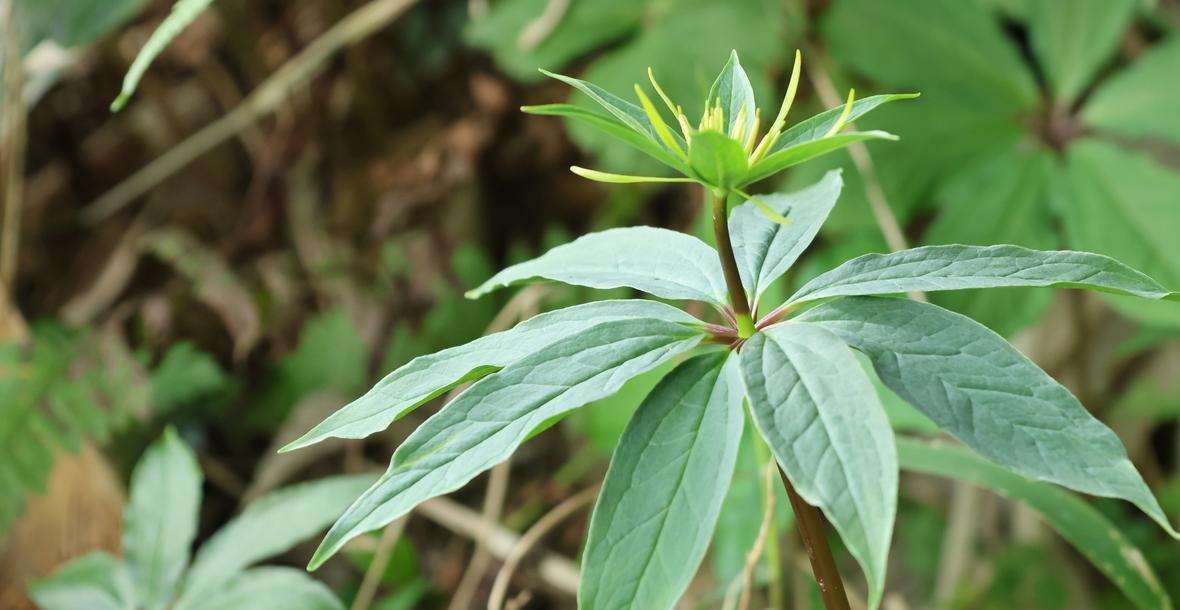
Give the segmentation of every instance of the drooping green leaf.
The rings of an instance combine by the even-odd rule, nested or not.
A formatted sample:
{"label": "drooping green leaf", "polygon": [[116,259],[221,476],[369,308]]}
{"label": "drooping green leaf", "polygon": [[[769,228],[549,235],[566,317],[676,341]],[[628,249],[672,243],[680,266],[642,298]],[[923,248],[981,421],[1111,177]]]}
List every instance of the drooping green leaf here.
{"label": "drooping green leaf", "polygon": [[999,22],[976,0],[949,2],[942,0],[911,0],[903,4],[873,0],[836,0],[826,14],[821,26],[824,37],[838,60],[882,83],[896,87],[914,88],[938,103],[955,103],[995,114],[1009,115],[1012,111],[1032,108],[1039,99],[1036,84],[1017,48],[1007,40]]}
{"label": "drooping green leaf", "polygon": [[626,227],[588,234],[570,243],[553,249],[537,259],[509,267],[469,293],[468,297],[477,298],[497,288],[543,279],[596,288],[630,287],[661,298],[695,300],[719,304],[725,303],[726,287],[718,258],[715,251],[695,237],[674,231],[652,227]]}
{"label": "drooping green leaf", "polygon": [[851,297],[834,300],[806,312],[799,319],[821,325],[841,336],[849,344],[869,356],[882,382],[948,432],[997,463],[1029,478],[1052,482],[1093,495],[1120,498],[1134,503],[1174,536],[1178,536],[1129,458],[1117,436],[1088,412],[1072,394],[994,332],[968,318],[932,305],[904,299]]}
{"label": "drooping green leaf", "polygon": [[750,80],[740,63],[737,52],[733,49],[727,62],[711,87],[705,102],[710,105],[716,101],[720,102],[726,133],[730,133],[739,114],[744,108],[747,126],[752,124],[756,108],[756,102]]}
{"label": "drooping green leaf", "polygon": [[207,596],[228,582],[245,568],[263,559],[283,552],[327,528],[355,497],[372,484],[376,477],[367,475],[333,477],[287,487],[264,496],[253,502],[241,513],[212,536],[199,550],[186,577],[180,603],[193,602]]}
{"label": "drooping green leaf", "polygon": [[[1071,247],[1093,251],[1115,257],[1149,274],[1170,287],[1180,286],[1180,248],[1176,247],[1176,237],[1180,232],[1180,206],[1176,205],[1176,193],[1180,192],[1180,175],[1165,168],[1145,153],[1125,150],[1098,140],[1087,139],[1070,146],[1065,172],[1055,196],[1057,209],[1064,219],[1065,231]],[[1133,299],[1112,298],[1111,302],[1121,311],[1154,325],[1180,327],[1180,307],[1172,303],[1156,303]]]}
{"label": "drooping green leaf", "polygon": [[1007,471],[959,446],[937,441],[927,442],[904,438],[897,438],[898,455],[902,469],[947,477],[976,484],[1013,500],[1022,501],[1032,508],[1055,530],[1098,568],[1141,610],[1170,610],[1173,606],[1166,592],[1140,551],[1100,512],[1078,497],[1055,486],[1036,482]]}
{"label": "drooping green leaf", "polygon": [[1062,4],[1054,0],[1030,0],[1028,10],[1028,18],[1032,48],[1044,72],[1058,103],[1069,107],[1090,83],[1092,78],[1113,55],[1136,10],[1137,0],[1072,0],[1067,10],[1062,10]]}
{"label": "drooping green leaf", "polygon": [[177,0],[168,16],[155,30],[137,55],[124,78],[123,84],[119,95],[111,106],[111,111],[118,111],[124,107],[137,87],[140,80],[150,65],[171,41],[175,38],[201,13],[211,4],[213,0]]}
{"label": "drooping green leaf", "polygon": [[[827,135],[836,124],[843,111],[845,106],[838,106],[799,122],[783,132],[769,152],[773,153],[805,143],[818,140]],[[880,106],[894,101],[918,98],[920,94],[887,94],[871,96],[866,98],[855,100],[845,122],[850,123],[874,110]]]}
{"label": "drooping green leaf", "polygon": [[260,567],[251,569],[239,574],[208,594],[193,598],[177,606],[176,610],[289,610],[344,610],[344,606],[325,585],[315,580],[302,570],[286,567]]}
{"label": "drooping green leaf", "polygon": [[743,184],[753,183],[771,176],[790,167],[843,148],[853,143],[876,139],[897,140],[895,135],[882,131],[867,131],[865,132],[843,132],[827,137],[804,142],[788,147],[780,149],[757,162],[746,175]]}
{"label": "drooping green leaf", "polygon": [[466,344],[416,358],[388,375],[362,396],[330,416],[306,434],[282,449],[288,451],[307,446],[331,437],[362,438],[385,429],[394,421],[415,408],[463,383],[481,378],[534,352],[604,321],[638,318],[656,319],[687,324],[700,323],[679,309],[658,302],[637,300],[613,300],[589,303],[539,315],[523,322],[510,330],[486,336]]}
{"label": "drooping green leaf", "polygon": [[740,351],[742,373],[754,422],[803,500],[822,509],[864,571],[870,586],[869,606],[876,609],[883,592],[886,564],[897,503],[898,469],[892,433],[875,390],[845,343],[833,333],[816,325],[793,322],[773,326],[751,338]]}
{"label": "drooping green leaf", "polygon": [[693,134],[691,144],[688,150],[690,168],[705,184],[723,189],[740,186],[749,182],[747,178],[748,165],[746,152],[740,143],[717,131],[707,130]]}
{"label": "drooping green leaf", "polygon": [[47,578],[30,584],[30,597],[44,610],[136,610],[137,606],[133,585],[125,564],[107,553],[98,550],[72,561],[60,567]]}
{"label": "drooping green leaf", "polygon": [[352,538],[393,521],[426,499],[456,490],[481,472],[508,457],[536,428],[571,410],[616,392],[627,380],[656,367],[697,345],[705,336],[695,329],[658,319],[626,319],[598,323],[515,362],[477,382],[423,424],[397,449],[386,473],[348,509],[328,533],[310,564],[314,570]]}
{"label": "drooping green leaf", "polygon": [[601,115],[570,104],[549,104],[536,106],[526,106],[521,109],[524,113],[551,116],[559,116],[574,119],[588,124],[630,145],[636,149],[673,168],[688,169],[684,163],[660,144],[643,134],[633,129],[615,118]]}
{"label": "drooping green leaf", "polygon": [[690,583],[710,541],[733,471],[743,427],[742,399],[744,395],[735,359],[724,353],[711,353],[692,358],[673,371],[648,395],[629,424],[615,452],[591,519],[583,560],[578,605],[585,610],[667,610],[673,608]]}
{"label": "drooping green leaf", "polygon": [[1173,34],[1169,39],[1158,42],[1127,69],[1116,74],[1098,88],[1082,108],[1082,118],[1086,124],[1095,128],[1134,138],[1169,138],[1173,144],[1180,144],[1180,114],[1177,110],[1177,97],[1160,93],[1160,84],[1168,82],[1180,66],[1180,35]]}
{"label": "drooping green leaf", "polygon": [[843,186],[840,170],[832,170],[814,185],[795,192],[761,195],[757,197],[776,212],[792,221],[788,226],[770,220],[752,203],[748,202],[737,207],[732,211],[730,221],[731,238],[739,272],[748,294],[756,303],[764,290],[787,271],[810,244],[834,206]]}
{"label": "drooping green leaf", "polygon": [[871,254],[858,257],[808,282],[788,302],[801,303],[839,296],[875,295],[921,291],[931,291],[1013,286],[1044,286],[1068,288],[1082,288],[1104,292],[1155,299],[1180,300],[1180,294],[1170,291],[1151,278],[1107,256],[1077,251],[1038,251],[1011,245],[981,246],[950,245],[946,246],[927,246],[886,254]]}
{"label": "drooping green leaf", "polygon": [[169,607],[190,557],[190,549],[196,533],[201,491],[202,475],[194,453],[170,427],[145,453],[132,474],[130,499],[124,515],[123,552],[141,605],[147,610],[159,610]]}
{"label": "drooping green leaf", "polygon": [[[144,0],[114,0],[98,2],[90,2],[75,0],[16,0],[13,5],[20,28],[22,57],[43,41],[51,41],[63,49],[77,49],[96,42],[135,17],[145,4]],[[32,72],[37,72],[34,66]]]}
{"label": "drooping green leaf", "polygon": [[[923,243],[986,245],[1002,243],[1037,249],[1051,249],[1059,246],[1049,202],[1049,194],[1056,171],[1056,161],[1049,151],[1014,148],[1002,151],[948,178],[937,196],[942,202],[939,214],[923,238]],[[962,291],[945,291],[930,295],[931,302],[967,315],[1007,337],[1038,320],[1052,301],[1052,290],[1033,288],[991,288]]]}

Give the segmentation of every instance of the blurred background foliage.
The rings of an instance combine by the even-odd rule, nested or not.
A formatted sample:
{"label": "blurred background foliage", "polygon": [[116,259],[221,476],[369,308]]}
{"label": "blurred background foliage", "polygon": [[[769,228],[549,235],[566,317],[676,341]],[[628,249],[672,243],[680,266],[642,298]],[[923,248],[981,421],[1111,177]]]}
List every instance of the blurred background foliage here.
{"label": "blurred background foliage", "polygon": [[[462,295],[502,265],[530,257],[588,230],[632,224],[664,225],[711,239],[698,192],[685,187],[620,186],[607,189],[568,174],[570,164],[645,175],[661,168],[581,126],[518,113],[519,105],[565,101],[570,91],[538,74],[537,68],[573,73],[626,97],[651,65],[673,100],[701,100],[730,49],[738,50],[764,107],[777,107],[797,47],[807,63],[796,118],[839,104],[837,92],[921,91],[919,101],[882,108],[861,126],[899,133],[902,141],[855,147],[806,164],[756,192],[799,188],[842,166],[847,186],[832,219],[780,292],[849,257],[913,244],[1000,243],[1104,252],[1180,289],[1180,4],[1173,0],[618,0],[312,0],[301,2],[218,0],[164,50],[125,111],[108,112],[133,57],[171,8],[165,0],[4,0],[4,94],[0,114],[0,192],[4,192],[0,261],[0,608],[31,608],[25,584],[93,548],[119,553],[127,480],[144,450],[171,424],[194,452],[205,481],[196,537],[200,545],[258,496],[290,483],[382,468],[396,444],[430,411],[414,414],[378,437],[279,456],[273,451],[397,366],[542,311],[591,299],[630,294],[548,287],[471,302]],[[1145,608],[1102,562],[1104,540],[1077,523],[1107,523],[1139,549],[1173,598],[1180,598],[1180,550],[1150,523],[1120,503],[1044,492],[955,453],[925,453],[915,445],[902,449],[903,484],[886,608]],[[480,609],[517,536],[598,480],[636,401],[668,371],[660,369],[540,434],[507,464],[451,497],[415,511],[401,536],[376,535],[315,574],[354,609]],[[1180,309],[1171,304],[1034,289],[933,296],[1005,334],[1118,432],[1171,517],[1180,520]],[[792,536],[786,498],[777,498],[774,520],[783,536],[757,545],[765,502],[756,446],[746,444],[710,555],[684,607],[729,608],[748,571],[761,608],[770,582],[783,582],[790,608],[820,608]],[[554,525],[513,577],[512,597],[526,608],[573,608],[570,585],[587,515],[583,509]],[[917,437],[931,428],[895,397],[886,396],[895,426]],[[270,562],[301,567],[313,547],[301,542]],[[290,76],[304,49],[323,49],[303,75]],[[747,558],[752,547],[772,545],[782,562]]]}

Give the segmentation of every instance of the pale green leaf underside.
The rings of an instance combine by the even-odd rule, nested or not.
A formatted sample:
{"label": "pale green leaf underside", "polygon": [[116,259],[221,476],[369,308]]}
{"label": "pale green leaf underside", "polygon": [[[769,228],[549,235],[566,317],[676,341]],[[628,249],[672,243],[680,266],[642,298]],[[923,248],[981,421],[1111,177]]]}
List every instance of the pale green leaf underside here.
{"label": "pale green leaf underside", "polygon": [[898,469],[892,434],[878,395],[848,346],[834,333],[815,325],[792,322],[771,327],[750,339],[740,351],[742,374],[754,422],[802,498],[824,512],[864,571],[870,585],[870,607],[875,609],[882,596],[888,551],[896,512]]}
{"label": "pale green leaf underside", "polygon": [[523,322],[510,330],[486,336],[466,344],[416,358],[388,375],[362,396],[333,414],[302,437],[282,449],[288,451],[307,446],[331,437],[362,438],[385,429],[394,421],[417,407],[465,382],[483,377],[544,347],[603,321],[633,318],[650,318],[688,324],[700,322],[675,307],[653,301],[633,300],[609,300],[589,303],[539,315]]}
{"label": "pale green leaf underside", "polygon": [[731,238],[740,276],[749,296],[756,302],[764,290],[788,270],[812,241],[834,206],[844,183],[839,170],[832,170],[814,185],[796,192],[759,195],[759,199],[780,215],[788,217],[793,223],[786,225],[770,220],[754,203],[748,202],[737,207],[732,211],[730,221]]}
{"label": "pale green leaf underside", "polygon": [[181,603],[198,600],[209,595],[247,567],[265,558],[277,555],[310,538],[329,526],[342,511],[375,480],[376,476],[366,475],[332,477],[291,486],[272,492],[249,504],[244,511],[219,530],[199,550],[186,577]]}
{"label": "pale green leaf underside", "polygon": [[550,280],[594,288],[610,288],[629,287],[663,298],[677,300],[695,300],[724,305],[726,299],[725,283],[716,251],[695,237],[674,231],[652,227],[626,227],[588,234],[568,244],[556,247],[540,257],[505,269],[468,294],[473,299],[498,288],[539,280]]}
{"label": "pale green leaf underside", "polygon": [[325,585],[315,580],[302,570],[286,567],[259,567],[242,572],[214,591],[190,600],[186,603],[178,606],[176,610],[342,610],[344,606]]}
{"label": "pale green leaf underside", "polygon": [[959,446],[943,442],[925,442],[898,437],[897,446],[901,468],[911,471],[942,476],[982,486],[1010,499],[1024,502],[1038,513],[1040,517],[1104,573],[1140,610],[1170,610],[1174,607],[1166,592],[1140,551],[1100,512],[1075,495],[1052,485],[1032,481],[1002,468]]}
{"label": "pale green leaf underside", "polygon": [[52,575],[31,585],[29,591],[32,598],[42,610],[137,610],[134,588],[125,564],[118,559],[102,551],[93,552],[59,567]]}
{"label": "pale green leaf underside", "polygon": [[733,473],[743,425],[742,403],[743,393],[735,359],[717,352],[698,356],[680,365],[660,382],[645,399],[629,423],[614,454],[590,524],[582,566],[578,606],[584,610],[671,610],[691,581],[707,549]]}
{"label": "pale green leaf underside", "polygon": [[868,355],[881,379],[887,386],[945,430],[993,461],[1029,478],[1055,483],[1093,495],[1122,498],[1135,504],[1171,533],[1176,535],[1153,495],[1130,461],[1120,440],[1112,431],[1092,416],[1072,394],[994,332],[966,317],[929,304],[904,299],[851,297],[828,302],[804,313],[799,319],[821,325],[842,337],[850,345]]}
{"label": "pale green leaf underside", "polygon": [[630,319],[601,322],[540,350],[479,381],[420,426],[397,450],[386,473],[347,510],[330,530],[310,563],[314,570],[350,539],[395,520],[424,500],[456,490],[483,471],[505,459],[542,424],[569,411],[616,392],[627,380],[654,368],[699,344],[704,335],[698,331],[676,323],[653,319]]}
{"label": "pale green leaf underside", "polygon": [[177,0],[170,13],[151,35],[147,42],[137,55],[125,76],[120,93],[111,106],[112,111],[118,111],[124,107],[137,87],[140,80],[150,65],[171,41],[175,38],[202,12],[211,4],[213,0]]}
{"label": "pale green leaf underside", "polygon": [[202,474],[192,451],[170,427],[145,453],[134,470],[131,481],[131,495],[124,516],[123,551],[141,605],[147,610],[158,610],[169,606],[189,560],[190,548],[195,537],[201,496]]}
{"label": "pale green leaf underside", "polygon": [[1156,299],[1180,300],[1180,295],[1165,288],[1149,277],[1109,257],[1086,252],[1068,251],[1038,251],[1011,245],[981,246],[947,245],[922,247],[886,254],[868,254],[852,260],[815,278],[803,286],[788,302],[799,303],[839,296],[890,294],[895,293],[1017,286],[1035,286],[1077,288]]}
{"label": "pale green leaf underside", "polygon": [[736,118],[743,108],[745,109],[746,122],[747,126],[753,121],[756,103],[751,83],[740,63],[736,51],[731,51],[730,57],[710,89],[707,98],[707,103],[711,105],[719,100],[723,115],[726,134],[731,132]]}

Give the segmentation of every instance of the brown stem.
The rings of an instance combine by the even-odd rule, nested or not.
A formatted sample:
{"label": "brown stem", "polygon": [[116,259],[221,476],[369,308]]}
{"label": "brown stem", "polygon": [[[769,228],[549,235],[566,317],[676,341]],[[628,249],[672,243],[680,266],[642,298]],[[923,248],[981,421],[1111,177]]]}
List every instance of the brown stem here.
{"label": "brown stem", "polygon": [[[784,472],[779,467],[779,473],[796,517],[796,524],[810,560],[814,574],[827,610],[850,610],[843,583],[827,542],[825,521],[819,510],[805,502],[797,493]],[[717,249],[729,293],[738,322],[739,333],[743,339],[749,337],[754,331],[749,304],[742,285],[729,234],[725,195],[713,195],[713,217]],[[743,322],[749,325],[748,330],[743,328]]]}
{"label": "brown stem", "polygon": [[751,336],[754,330],[749,302],[744,291],[733,250],[728,225],[728,213],[725,194],[714,194],[712,210],[716,244],[720,261],[735,315],[739,333],[744,338]]}
{"label": "brown stem", "polygon": [[779,473],[796,517],[796,524],[808,555],[816,582],[820,590],[825,606],[828,610],[849,610],[849,604],[842,580],[827,542],[825,522],[819,510],[806,502],[799,496],[783,470],[779,468]]}

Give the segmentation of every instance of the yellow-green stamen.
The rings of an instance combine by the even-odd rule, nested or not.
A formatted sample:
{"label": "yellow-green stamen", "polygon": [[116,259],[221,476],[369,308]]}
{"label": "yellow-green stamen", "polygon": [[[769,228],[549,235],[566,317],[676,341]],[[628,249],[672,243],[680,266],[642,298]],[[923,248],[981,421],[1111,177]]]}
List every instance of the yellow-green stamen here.
{"label": "yellow-green stamen", "polygon": [[851,112],[853,106],[855,95],[855,89],[850,89],[846,103],[841,114],[828,132],[824,136],[825,138],[833,136],[837,133],[844,127]]}

